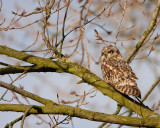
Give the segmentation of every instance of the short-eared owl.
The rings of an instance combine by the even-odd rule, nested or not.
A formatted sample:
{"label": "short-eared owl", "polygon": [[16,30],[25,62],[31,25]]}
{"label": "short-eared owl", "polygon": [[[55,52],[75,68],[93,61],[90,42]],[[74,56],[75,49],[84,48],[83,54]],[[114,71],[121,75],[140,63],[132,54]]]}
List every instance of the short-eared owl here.
{"label": "short-eared owl", "polygon": [[107,47],[104,47],[102,50],[102,54],[99,60],[100,60],[103,77],[105,82],[113,86],[115,89],[124,94],[129,95],[135,96],[141,98],[141,93],[138,87],[137,88],[136,80],[138,79],[135,74],[132,70],[130,66],[124,61],[121,54],[117,48],[111,45]]}

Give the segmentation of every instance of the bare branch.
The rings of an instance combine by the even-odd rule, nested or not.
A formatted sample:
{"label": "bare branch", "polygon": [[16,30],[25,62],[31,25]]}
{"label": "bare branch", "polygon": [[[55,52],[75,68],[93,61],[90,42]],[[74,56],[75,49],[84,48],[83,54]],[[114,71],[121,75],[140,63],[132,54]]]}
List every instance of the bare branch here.
{"label": "bare branch", "polygon": [[151,19],[150,22],[149,26],[144,33],[138,43],[137,43],[135,48],[132,53],[128,56],[127,61],[129,63],[133,60],[135,56],[141,47],[142,47],[145,40],[149,35],[152,31],[154,27],[157,23],[157,19],[160,9],[160,0],[158,0],[157,6],[156,7],[154,11]]}

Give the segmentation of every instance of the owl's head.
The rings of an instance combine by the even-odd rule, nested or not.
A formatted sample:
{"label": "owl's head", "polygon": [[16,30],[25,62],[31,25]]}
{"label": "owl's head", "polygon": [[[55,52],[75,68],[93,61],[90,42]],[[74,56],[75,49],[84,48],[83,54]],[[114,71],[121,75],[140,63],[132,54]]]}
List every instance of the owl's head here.
{"label": "owl's head", "polygon": [[110,45],[106,47],[103,47],[102,52],[100,59],[100,62],[102,62],[102,61],[110,59],[110,58],[115,59],[122,59],[122,58],[121,54],[117,48],[111,45]]}

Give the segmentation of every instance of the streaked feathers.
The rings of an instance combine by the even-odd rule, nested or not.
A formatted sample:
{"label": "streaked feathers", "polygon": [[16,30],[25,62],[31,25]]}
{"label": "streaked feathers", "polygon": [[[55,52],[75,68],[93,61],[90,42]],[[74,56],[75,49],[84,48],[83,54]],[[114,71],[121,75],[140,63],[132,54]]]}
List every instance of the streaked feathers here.
{"label": "streaked feathers", "polygon": [[119,51],[116,47],[109,45],[111,46],[105,47],[102,50],[102,54],[100,58],[101,67],[103,76],[106,83],[108,83],[114,87],[118,91],[127,95],[132,95],[137,97],[141,97],[141,93],[138,87],[137,86],[136,80],[138,79],[135,74],[132,70],[130,66],[124,61]]}

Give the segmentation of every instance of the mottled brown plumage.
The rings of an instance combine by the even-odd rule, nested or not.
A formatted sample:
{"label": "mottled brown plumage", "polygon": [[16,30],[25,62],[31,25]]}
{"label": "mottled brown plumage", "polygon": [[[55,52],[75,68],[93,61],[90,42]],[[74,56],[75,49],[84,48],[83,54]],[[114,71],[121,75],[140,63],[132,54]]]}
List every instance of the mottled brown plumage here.
{"label": "mottled brown plumage", "polygon": [[100,60],[103,77],[105,82],[108,83],[114,87],[115,89],[124,94],[129,95],[135,96],[141,98],[141,93],[138,87],[137,86],[136,80],[138,79],[135,74],[132,70],[130,66],[124,61],[121,55],[121,54],[117,48],[111,45],[107,47],[104,47],[102,50],[102,54],[99,60]]}

